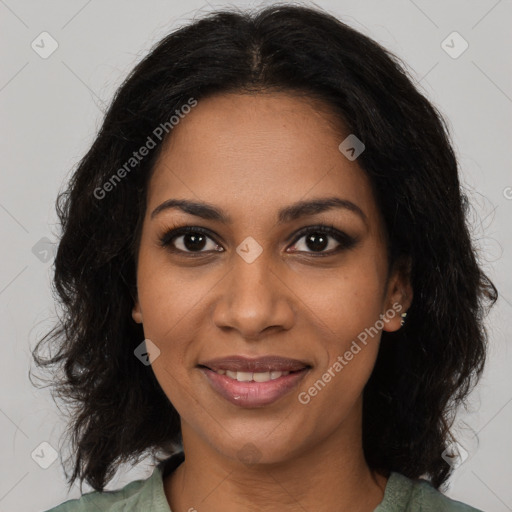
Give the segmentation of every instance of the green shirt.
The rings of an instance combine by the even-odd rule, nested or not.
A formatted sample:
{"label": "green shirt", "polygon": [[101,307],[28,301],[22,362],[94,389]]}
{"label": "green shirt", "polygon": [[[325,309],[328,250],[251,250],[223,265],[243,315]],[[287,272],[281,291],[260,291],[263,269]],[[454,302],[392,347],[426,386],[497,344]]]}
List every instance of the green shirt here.
{"label": "green shirt", "polygon": [[[156,466],[151,476],[144,480],[137,480],[130,483],[121,489],[113,491],[95,492],[84,494],[81,498],[70,500],[45,512],[172,512],[167,501],[164,491],[163,482],[164,477],[174,470],[184,459],[183,451],[161,462]],[[436,490],[425,480],[414,481],[398,473],[392,472],[387,483],[383,500],[373,512],[482,512],[482,511],[448,498]]]}

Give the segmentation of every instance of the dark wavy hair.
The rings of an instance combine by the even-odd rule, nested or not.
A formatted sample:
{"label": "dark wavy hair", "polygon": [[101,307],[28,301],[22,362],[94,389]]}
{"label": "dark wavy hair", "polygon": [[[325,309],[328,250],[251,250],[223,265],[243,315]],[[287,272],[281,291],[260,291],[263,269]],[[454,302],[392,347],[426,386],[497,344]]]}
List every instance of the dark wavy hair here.
{"label": "dark wavy hair", "polygon": [[[471,237],[468,216],[470,204],[459,183],[458,166],[443,116],[417,89],[401,61],[377,43],[321,10],[289,5],[276,5],[253,12],[234,9],[211,13],[169,34],[136,66],[114,96],[95,141],[74,172],[66,189],[59,194],[56,208],[63,229],[55,260],[54,286],[62,310],[57,323],[37,344],[32,353],[37,366],[63,369],[52,376],[52,393],[73,406],[68,429],[74,452],[73,474],[67,476],[70,487],[77,478],[102,491],[121,462],[136,461],[159,450],[168,456],[176,452],[181,442],[179,415],[162,390],[151,369],[134,357],[134,350],[144,339],[143,329],[130,315],[136,293],[136,264],[148,182],[165,138],[103,197],[97,193],[163,123],[191,100],[228,92],[254,93],[280,91],[320,100],[346,128],[364,142],[366,149],[356,161],[369,177],[386,225],[390,266],[407,260],[414,296],[405,326],[395,333],[383,332],[376,366],[364,391],[363,446],[369,467],[382,472],[396,471],[410,478],[427,477],[437,489],[448,479],[451,469],[441,455],[453,439],[450,431],[457,406],[462,405],[482,372],[485,361],[487,334],[483,319],[499,294],[482,269]],[[55,352],[49,359],[38,354],[42,343],[49,343]]]}

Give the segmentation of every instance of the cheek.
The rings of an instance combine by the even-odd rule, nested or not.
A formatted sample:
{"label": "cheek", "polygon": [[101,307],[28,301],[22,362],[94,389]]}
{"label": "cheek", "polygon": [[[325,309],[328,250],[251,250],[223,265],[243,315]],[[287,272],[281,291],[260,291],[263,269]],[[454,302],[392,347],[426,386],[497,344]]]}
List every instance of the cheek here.
{"label": "cheek", "polygon": [[191,341],[200,337],[199,327],[200,323],[198,317],[205,314],[201,311],[201,305],[196,288],[189,283],[182,283],[174,277],[170,278],[167,273],[155,270],[154,274],[145,281],[139,292],[139,297],[143,310],[143,318],[144,336],[155,344],[160,352],[157,358],[152,361],[152,369],[162,389],[179,414],[183,415],[190,407],[191,387],[189,381],[194,359],[194,345]]}
{"label": "cheek", "polygon": [[201,289],[204,296],[205,288],[200,286],[196,280],[184,279],[179,271],[170,269],[166,262],[151,257],[141,251],[139,262],[138,281],[138,296],[142,312],[144,336],[151,341],[158,347],[159,353],[152,363],[152,369],[160,385],[172,403],[177,404],[181,402],[182,389],[188,369],[187,362],[191,360],[187,355],[191,348],[190,340],[196,338],[196,330],[200,324],[197,320],[201,306]]}
{"label": "cheek", "polygon": [[[348,293],[330,297],[337,306],[333,309],[325,308],[317,310],[317,342],[318,366],[300,391],[299,402],[309,408],[310,417],[324,417],[321,428],[327,433],[345,420],[361,397],[365,386],[372,373],[378,353],[381,331],[375,327],[380,311],[374,294],[363,295],[358,299]],[[329,414],[324,414],[327,409]]]}
{"label": "cheek", "polygon": [[332,270],[328,278],[319,272],[315,280],[309,276],[297,278],[294,289],[303,297],[304,304],[303,313],[316,328],[317,350],[319,367],[315,377],[320,378],[319,389],[324,383],[330,390],[326,395],[339,393],[339,399],[350,401],[359,395],[371,374],[377,356],[382,328],[381,314],[384,279],[378,264],[373,263],[367,259],[361,258],[359,262]]}
{"label": "cheek", "polygon": [[[194,317],[198,315],[209,292],[215,283],[211,274],[207,274],[199,267],[192,269],[181,269],[175,266],[171,266],[164,254],[152,255],[148,250],[145,255],[141,250],[138,277],[138,295],[142,311],[145,337],[167,345],[169,340],[177,339],[175,335],[186,324],[186,329],[193,329],[198,325]],[[176,349],[180,345],[176,343]]]}
{"label": "cheek", "polygon": [[385,281],[379,265],[358,256],[359,261],[326,271],[295,274],[294,281],[291,285],[297,294],[310,311],[310,316],[317,319],[332,336],[342,342],[354,338],[368,327],[374,325],[382,311],[383,288]]}

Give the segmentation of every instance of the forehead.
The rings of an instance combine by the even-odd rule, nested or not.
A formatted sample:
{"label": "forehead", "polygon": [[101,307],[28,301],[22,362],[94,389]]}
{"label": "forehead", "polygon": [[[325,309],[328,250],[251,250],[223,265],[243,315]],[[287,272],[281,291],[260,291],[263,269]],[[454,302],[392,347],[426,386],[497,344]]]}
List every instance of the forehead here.
{"label": "forehead", "polygon": [[348,134],[323,103],[284,93],[260,94],[225,94],[202,99],[173,129],[156,165],[148,190],[148,211],[169,198],[197,199],[218,205],[238,218],[270,215],[281,206],[296,201],[335,195],[356,203],[371,218],[378,217],[369,179],[355,161],[349,161],[337,148]]}

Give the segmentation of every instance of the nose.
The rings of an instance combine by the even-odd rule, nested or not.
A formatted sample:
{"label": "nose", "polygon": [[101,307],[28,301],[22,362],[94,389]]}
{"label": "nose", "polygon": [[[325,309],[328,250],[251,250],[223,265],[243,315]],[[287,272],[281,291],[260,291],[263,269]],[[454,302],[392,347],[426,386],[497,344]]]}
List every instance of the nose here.
{"label": "nose", "polygon": [[217,327],[226,331],[232,330],[236,331],[245,339],[255,340],[272,330],[278,331],[288,330],[293,326],[295,315],[292,303],[293,294],[280,278],[275,268],[271,270],[268,260],[262,255],[251,263],[247,263],[238,254],[234,254],[231,270],[222,281],[222,288],[219,292],[219,298],[214,306],[213,321]]}

